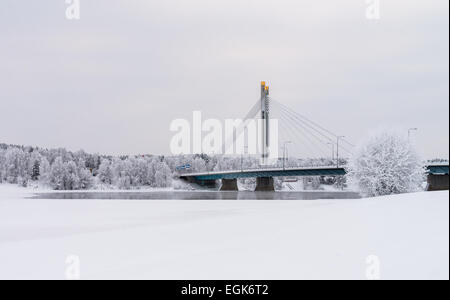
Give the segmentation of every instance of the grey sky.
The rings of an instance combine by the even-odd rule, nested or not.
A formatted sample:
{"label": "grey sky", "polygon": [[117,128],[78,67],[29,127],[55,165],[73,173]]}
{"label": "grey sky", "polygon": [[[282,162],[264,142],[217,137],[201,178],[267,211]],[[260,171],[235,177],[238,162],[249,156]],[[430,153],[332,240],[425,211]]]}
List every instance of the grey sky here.
{"label": "grey sky", "polygon": [[297,0],[293,1],[199,0],[140,1],[136,0],[81,0],[81,21],[65,20],[65,0],[3,0],[0,7],[0,142],[57,147],[111,154],[168,153],[171,134],[169,130],[170,122],[176,118],[191,118],[193,110],[201,110],[206,118],[242,118],[258,98],[260,80],[268,80],[273,97],[326,127],[356,142],[369,131],[380,126],[420,127],[415,136],[425,157],[448,157],[449,145],[449,6],[449,0],[381,0],[381,19],[377,21],[365,19],[366,0]]}

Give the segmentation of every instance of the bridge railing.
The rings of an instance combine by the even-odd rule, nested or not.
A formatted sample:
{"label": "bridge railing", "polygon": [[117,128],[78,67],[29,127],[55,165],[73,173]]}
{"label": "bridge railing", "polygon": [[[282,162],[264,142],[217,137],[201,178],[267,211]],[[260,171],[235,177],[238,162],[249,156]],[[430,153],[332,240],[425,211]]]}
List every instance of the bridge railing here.
{"label": "bridge railing", "polygon": [[345,168],[345,165],[337,167],[336,165],[312,165],[308,166],[300,166],[278,167],[269,168],[259,167],[252,168],[234,169],[223,170],[201,171],[193,171],[189,172],[189,171],[178,174],[181,176],[210,175],[219,174],[242,173],[246,173],[258,171],[258,172],[281,171],[298,170],[307,169],[324,169]]}
{"label": "bridge railing", "polygon": [[[338,167],[335,165],[324,165],[313,164],[309,165],[297,166],[277,167],[268,168],[263,166],[251,168],[233,169],[221,170],[197,171],[193,170],[184,172],[177,172],[179,176],[184,176],[207,175],[221,174],[240,173],[246,173],[258,171],[258,172],[271,171],[283,171],[308,169],[322,169],[345,168],[347,165],[341,165]],[[448,164],[437,163],[435,164],[428,164],[424,167],[428,170],[428,172],[432,169],[438,167],[442,167],[446,168],[446,172],[448,173]]]}

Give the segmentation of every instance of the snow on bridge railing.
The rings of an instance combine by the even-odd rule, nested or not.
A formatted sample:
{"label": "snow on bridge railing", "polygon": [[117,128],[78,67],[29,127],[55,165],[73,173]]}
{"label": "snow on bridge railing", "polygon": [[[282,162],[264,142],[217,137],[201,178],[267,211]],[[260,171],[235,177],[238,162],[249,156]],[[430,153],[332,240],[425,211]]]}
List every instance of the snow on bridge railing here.
{"label": "snow on bridge railing", "polygon": [[[246,173],[258,171],[259,172],[281,171],[298,170],[305,170],[328,169],[332,169],[339,168],[335,165],[311,165],[309,166],[300,166],[288,167],[260,168],[262,167],[239,169],[228,170],[214,171],[203,171],[199,172],[193,171],[189,172],[185,172],[178,174],[181,177],[189,177],[205,175],[229,174],[240,173]],[[435,162],[431,163],[427,163],[425,167],[442,166],[449,166],[448,162]],[[345,163],[344,165],[338,167],[341,169],[346,167]]]}
{"label": "snow on bridge railing", "polygon": [[262,168],[240,169],[234,170],[214,171],[196,172],[179,174],[180,177],[191,177],[209,175],[230,174],[241,173],[264,172],[270,172],[303,170],[310,170],[333,169],[341,169],[346,166],[341,166],[337,167],[336,165],[331,165],[333,166],[327,165],[329,166],[312,166],[292,167],[288,167],[282,168],[284,167],[270,168]]}
{"label": "snow on bridge railing", "polygon": [[426,166],[428,167],[437,166],[449,166],[449,161],[440,161],[438,162],[428,162]]}

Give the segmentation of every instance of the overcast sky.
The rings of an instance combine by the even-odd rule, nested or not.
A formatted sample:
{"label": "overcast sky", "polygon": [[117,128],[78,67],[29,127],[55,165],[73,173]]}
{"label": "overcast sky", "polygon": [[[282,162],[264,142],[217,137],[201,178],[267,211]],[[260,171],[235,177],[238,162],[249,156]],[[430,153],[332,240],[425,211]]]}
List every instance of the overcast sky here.
{"label": "overcast sky", "polygon": [[366,20],[366,0],[276,0],[189,0],[81,0],[81,20],[75,21],[65,20],[65,0],[2,0],[0,6],[0,142],[42,146],[111,154],[168,153],[171,136],[169,125],[174,118],[192,118],[192,110],[201,110],[205,118],[242,118],[259,97],[259,82],[264,79],[270,83],[273,97],[337,133],[345,135],[355,143],[371,130],[381,126],[394,126],[402,128],[418,127],[415,139],[426,157],[449,157],[449,0],[381,0],[381,20]]}

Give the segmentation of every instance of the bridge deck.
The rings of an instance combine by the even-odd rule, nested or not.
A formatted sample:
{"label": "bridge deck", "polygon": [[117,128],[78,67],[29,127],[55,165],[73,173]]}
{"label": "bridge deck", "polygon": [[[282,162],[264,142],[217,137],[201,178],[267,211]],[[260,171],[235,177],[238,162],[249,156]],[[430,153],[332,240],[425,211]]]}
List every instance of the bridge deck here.
{"label": "bridge deck", "polygon": [[428,173],[434,175],[449,175],[449,165],[431,165],[427,166]]}
{"label": "bridge deck", "polygon": [[294,168],[255,169],[249,170],[210,172],[186,174],[180,175],[180,178],[185,179],[191,178],[199,181],[208,180],[230,179],[245,178],[275,177],[302,176],[330,176],[345,175],[346,173],[345,168],[338,168],[335,166],[327,166],[323,167],[316,167]]}
{"label": "bridge deck", "polygon": [[[307,176],[338,176],[347,174],[345,168],[338,168],[335,166],[320,166],[322,167],[284,168],[260,169],[223,171],[198,173],[184,174],[180,175],[180,178],[185,179],[192,179],[197,181],[201,181],[225,179],[252,178],[271,177]],[[429,174],[449,174],[449,165],[430,165],[426,167]]]}

